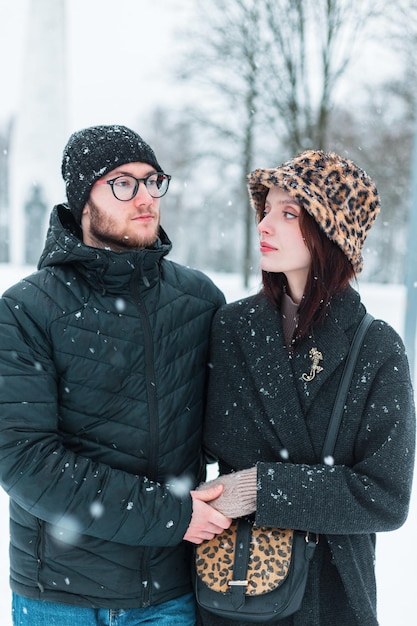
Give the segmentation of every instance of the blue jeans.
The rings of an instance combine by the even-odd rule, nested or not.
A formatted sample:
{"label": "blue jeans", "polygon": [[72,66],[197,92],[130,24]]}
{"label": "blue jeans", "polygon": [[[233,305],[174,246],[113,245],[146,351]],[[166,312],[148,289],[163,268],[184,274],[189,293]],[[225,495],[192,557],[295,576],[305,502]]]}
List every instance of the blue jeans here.
{"label": "blue jeans", "polygon": [[12,599],[12,620],[13,626],[136,626],[145,625],[172,626],[196,626],[196,613],[194,596],[190,593],[170,601],[146,608],[126,609],[94,609],[86,607],[81,607],[26,598],[13,594]]}

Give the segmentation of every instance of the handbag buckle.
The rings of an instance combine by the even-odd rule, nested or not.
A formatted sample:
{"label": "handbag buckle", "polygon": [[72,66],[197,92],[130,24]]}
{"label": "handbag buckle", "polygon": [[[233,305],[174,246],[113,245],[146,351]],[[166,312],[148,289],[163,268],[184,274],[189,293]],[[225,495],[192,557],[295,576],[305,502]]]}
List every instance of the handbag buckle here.
{"label": "handbag buckle", "polygon": [[305,538],[305,542],[308,543],[309,543],[311,539],[311,535],[314,535],[315,537],[315,544],[318,545],[319,543],[319,539],[320,535],[317,533],[311,533],[308,531],[306,531]]}
{"label": "handbag buckle", "polygon": [[232,580],[228,581],[228,583],[229,586],[246,586],[248,585],[248,581],[246,580]]}

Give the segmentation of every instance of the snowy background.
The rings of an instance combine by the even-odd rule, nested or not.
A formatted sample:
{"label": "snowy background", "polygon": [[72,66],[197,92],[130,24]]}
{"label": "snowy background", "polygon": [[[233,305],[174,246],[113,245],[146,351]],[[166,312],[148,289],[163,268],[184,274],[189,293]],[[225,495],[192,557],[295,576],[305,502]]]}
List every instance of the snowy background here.
{"label": "snowy background", "polygon": [[[417,578],[415,564],[417,560],[417,544],[415,540],[417,525],[417,488],[415,486],[409,517],[405,525],[395,532],[378,534],[377,543],[377,556],[376,565],[378,588],[380,626],[416,626],[414,593],[417,587]],[[358,287],[365,305],[371,314],[388,322],[402,335],[404,323],[405,289],[400,285],[380,285],[363,283]],[[1,516],[0,531],[0,606],[1,626],[11,626],[10,609],[10,595],[8,579],[8,500],[4,492],[0,489],[0,512]],[[228,301],[232,301],[246,295],[258,291],[255,283],[249,292],[241,288],[241,278],[234,275],[220,274],[210,275],[224,292]],[[32,272],[32,267],[17,267],[0,264],[0,293],[24,276]],[[415,375],[415,389],[417,380]]]}
{"label": "snowy background", "polygon": [[[119,122],[129,126],[142,128],[144,116],[152,106],[168,102],[172,109],[191,99],[191,95],[176,78],[172,70],[181,43],[176,29],[191,20],[190,14],[195,3],[188,0],[151,1],[145,0],[120,0],[117,7],[109,0],[70,0],[66,3],[67,27],[68,132],[92,124]],[[404,527],[393,533],[382,534],[378,536],[377,563],[380,626],[416,626],[413,591],[417,588],[417,577],[413,563],[417,561],[417,548],[414,537],[417,526],[417,480],[409,518]],[[0,23],[3,27],[0,39],[0,70],[3,86],[0,107],[0,124],[5,125],[27,99],[27,85],[23,79],[26,33],[30,31],[29,0],[0,0]],[[403,336],[405,291],[402,285],[360,284],[360,293],[371,314],[387,321]],[[8,505],[7,498],[0,488],[0,563],[0,626],[10,626],[10,595],[8,581]],[[368,55],[362,50],[359,73],[366,76],[366,86],[386,77],[388,70],[396,76],[397,68],[390,58],[391,46],[381,45],[377,55]],[[213,277],[230,302],[246,294],[239,276],[217,274]],[[21,278],[31,272],[33,268],[0,264],[0,293]],[[128,84],[130,89],[116,89],[113,81],[117,75],[120,85]],[[33,74],[37,82],[46,72]],[[373,37],[370,45],[380,42],[380,37]],[[350,101],[357,89],[349,90]]]}

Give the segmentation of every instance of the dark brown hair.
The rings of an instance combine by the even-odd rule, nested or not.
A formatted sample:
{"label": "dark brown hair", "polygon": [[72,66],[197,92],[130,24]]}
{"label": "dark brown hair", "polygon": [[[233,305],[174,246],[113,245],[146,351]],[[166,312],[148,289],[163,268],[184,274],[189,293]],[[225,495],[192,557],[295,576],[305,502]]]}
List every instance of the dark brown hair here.
{"label": "dark brown hair", "polygon": [[[305,288],[304,294],[298,310],[299,320],[294,339],[297,342],[311,332],[315,326],[321,322],[326,312],[327,307],[332,297],[346,288],[355,275],[353,267],[341,249],[325,235],[315,220],[303,208],[300,213],[300,230],[304,238],[311,257],[311,265]],[[285,274],[262,271],[263,291],[278,308],[280,308],[282,296],[287,288],[287,282]],[[257,219],[263,219],[258,214]]]}

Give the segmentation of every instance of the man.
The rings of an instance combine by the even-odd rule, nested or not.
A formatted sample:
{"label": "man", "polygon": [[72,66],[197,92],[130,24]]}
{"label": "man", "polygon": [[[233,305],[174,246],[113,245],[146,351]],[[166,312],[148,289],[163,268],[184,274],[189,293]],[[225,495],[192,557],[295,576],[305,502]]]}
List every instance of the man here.
{"label": "man", "polygon": [[190,543],[198,543],[229,526],[230,520],[207,504],[221,493],[222,487],[206,492],[189,491],[202,479],[204,468],[200,444],[208,337],[212,316],[225,298],[206,276],[165,259],[172,245],[159,223],[160,198],[167,192],[171,176],[164,173],[151,148],[132,130],[118,125],[91,127],[72,134],[64,151],[62,169],[69,204],[53,208],[46,243],[36,272],[8,290],[0,301],[0,480],[10,499],[10,578],[13,595],[13,624],[25,625],[86,626],[101,624],[147,624],[192,626],[196,619],[190,577]]}

